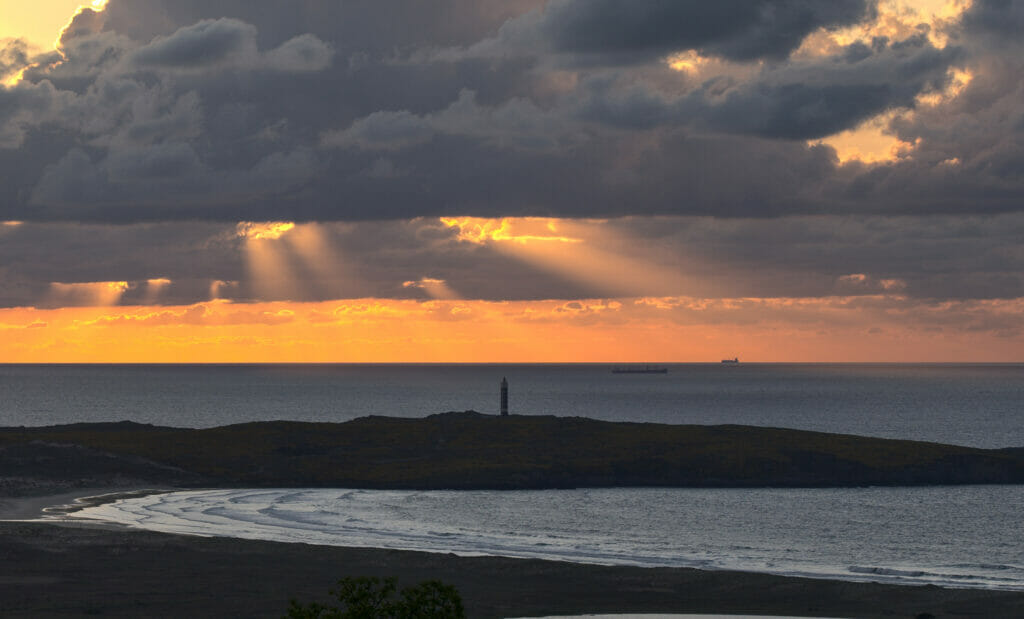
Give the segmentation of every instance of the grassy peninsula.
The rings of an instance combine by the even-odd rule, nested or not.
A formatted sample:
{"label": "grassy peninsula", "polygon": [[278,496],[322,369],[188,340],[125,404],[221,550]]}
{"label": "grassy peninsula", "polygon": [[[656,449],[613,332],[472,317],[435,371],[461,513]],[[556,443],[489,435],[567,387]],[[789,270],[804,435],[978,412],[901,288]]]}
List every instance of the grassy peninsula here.
{"label": "grassy peninsula", "polygon": [[142,483],[177,486],[334,487],[433,489],[505,489],[638,486],[710,487],[838,487],[847,486],[1024,483],[1024,449],[989,450],[941,444],[737,425],[708,426],[605,422],[590,419],[547,416],[489,416],[469,411],[416,418],[366,417],[343,423],[259,422],[204,429],[162,427],[128,422],[0,429],[0,489],[12,494],[35,485],[135,485]]}

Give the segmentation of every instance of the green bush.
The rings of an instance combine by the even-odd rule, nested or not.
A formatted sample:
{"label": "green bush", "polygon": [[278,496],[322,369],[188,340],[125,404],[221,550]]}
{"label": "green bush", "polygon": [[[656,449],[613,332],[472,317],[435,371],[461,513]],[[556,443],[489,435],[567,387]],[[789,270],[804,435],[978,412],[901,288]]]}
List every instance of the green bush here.
{"label": "green bush", "polygon": [[285,619],[463,619],[465,615],[460,595],[454,587],[435,580],[429,580],[405,589],[395,598],[396,578],[381,579],[374,577],[349,577],[339,581],[337,586],[329,592],[338,600],[339,606],[330,606],[317,603],[302,604],[295,600],[291,601]]}

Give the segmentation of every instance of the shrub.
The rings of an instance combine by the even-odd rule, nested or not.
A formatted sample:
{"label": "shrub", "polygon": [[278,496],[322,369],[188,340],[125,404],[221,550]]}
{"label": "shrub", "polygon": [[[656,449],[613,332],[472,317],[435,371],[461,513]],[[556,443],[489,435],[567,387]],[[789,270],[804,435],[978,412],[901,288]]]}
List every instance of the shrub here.
{"label": "shrub", "polygon": [[315,603],[304,604],[292,599],[284,619],[463,619],[465,615],[461,598],[456,588],[436,580],[429,580],[402,590],[396,599],[394,595],[396,590],[396,578],[382,579],[374,577],[349,577],[341,580],[330,592],[338,601],[339,606],[331,606]]}

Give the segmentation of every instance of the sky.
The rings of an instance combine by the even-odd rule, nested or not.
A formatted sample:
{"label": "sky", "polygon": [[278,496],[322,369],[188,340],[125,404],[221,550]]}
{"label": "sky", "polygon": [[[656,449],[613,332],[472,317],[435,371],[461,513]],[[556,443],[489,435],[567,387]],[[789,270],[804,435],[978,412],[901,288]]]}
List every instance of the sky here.
{"label": "sky", "polygon": [[1024,362],[1024,38],[1024,3],[1019,0],[722,0],[395,0],[389,1],[277,0],[0,0],[0,362],[715,362],[723,358],[768,362]]}

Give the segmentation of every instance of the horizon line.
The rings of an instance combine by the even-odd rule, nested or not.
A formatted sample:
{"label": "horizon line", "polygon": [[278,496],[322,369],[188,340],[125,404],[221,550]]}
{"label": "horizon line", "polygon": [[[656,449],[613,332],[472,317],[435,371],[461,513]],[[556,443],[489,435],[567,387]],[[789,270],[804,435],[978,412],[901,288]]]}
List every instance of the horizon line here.
{"label": "horizon line", "polygon": [[326,361],[322,362],[264,361],[237,362],[233,361],[209,361],[156,362],[142,361],[36,362],[10,362],[0,361],[0,367],[5,366],[334,366],[338,365],[385,366],[445,366],[546,365],[613,366],[670,365],[674,366],[687,365],[739,366],[748,365],[1024,365],[1024,360],[1012,361],[998,360],[980,361],[976,360],[912,361],[741,361],[735,364],[716,361]]}

